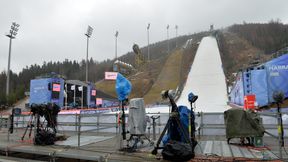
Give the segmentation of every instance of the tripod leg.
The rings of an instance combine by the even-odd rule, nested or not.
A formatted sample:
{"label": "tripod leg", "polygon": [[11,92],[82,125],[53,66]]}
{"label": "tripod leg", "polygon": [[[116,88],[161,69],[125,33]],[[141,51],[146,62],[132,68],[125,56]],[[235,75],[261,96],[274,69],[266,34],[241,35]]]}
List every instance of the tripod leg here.
{"label": "tripod leg", "polygon": [[184,129],[184,128],[179,119],[178,117],[177,119],[175,119],[180,129],[183,134],[186,141],[187,142],[191,145],[191,140],[189,139],[189,135],[187,135],[187,133]]}
{"label": "tripod leg", "polygon": [[23,135],[22,136],[21,140],[23,141],[29,127],[30,125],[31,127],[31,122],[33,118],[32,115],[31,115],[25,130]]}
{"label": "tripod leg", "polygon": [[22,136],[21,140],[23,141],[29,127],[28,123],[25,129],[24,134]]}
{"label": "tripod leg", "polygon": [[32,123],[33,121],[33,117],[31,120],[29,134],[29,138],[31,138],[32,130],[34,126],[34,123]]}
{"label": "tripod leg", "polygon": [[31,138],[32,130],[34,126],[35,125],[31,124],[29,132],[29,138]]}
{"label": "tripod leg", "polygon": [[162,139],[166,132],[171,121],[171,119],[169,118],[167,123],[159,138],[157,142],[155,147],[154,148],[152,152],[153,155],[156,155],[157,153],[157,149],[158,149]]}

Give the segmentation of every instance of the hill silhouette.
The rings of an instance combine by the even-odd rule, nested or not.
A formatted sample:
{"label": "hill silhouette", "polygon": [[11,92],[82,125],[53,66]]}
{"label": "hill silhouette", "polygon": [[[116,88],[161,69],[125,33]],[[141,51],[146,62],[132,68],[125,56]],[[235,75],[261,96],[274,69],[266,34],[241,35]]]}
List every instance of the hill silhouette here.
{"label": "hill silhouette", "polygon": [[[159,102],[159,91],[165,89],[181,89],[186,80],[187,75],[197,49],[197,44],[202,37],[210,34],[215,35],[217,39],[225,74],[227,79],[228,85],[231,85],[235,79],[233,74],[239,70],[268,60],[280,53],[275,51],[281,50],[283,52],[287,52],[288,38],[288,25],[282,23],[278,20],[272,20],[268,23],[250,23],[236,24],[226,28],[217,31],[196,33],[192,35],[186,35],[175,38],[169,40],[170,52],[167,51],[167,41],[156,42],[150,45],[150,55],[151,61],[145,63],[143,67],[136,72],[128,76],[133,85],[133,89],[131,97],[144,97],[148,104]],[[85,70],[86,64],[85,60],[78,61],[72,60],[66,60],[62,62],[45,62],[41,65],[33,64],[35,65],[27,66],[18,74],[14,73],[10,70],[10,94],[7,98],[5,95],[6,83],[6,72],[0,72],[0,105],[11,105],[24,97],[24,92],[29,90],[30,80],[40,75],[53,72],[57,73],[69,79],[85,80]],[[106,59],[105,61],[99,62],[90,58],[88,62],[89,66],[89,81],[96,83],[96,87],[109,94],[115,96],[114,83],[103,80],[105,71],[112,71],[112,67],[115,60]],[[135,53],[129,52],[119,58],[120,60],[135,66]],[[193,39],[192,45],[184,49],[182,48],[188,39]],[[140,48],[145,60],[147,57],[147,46]]]}

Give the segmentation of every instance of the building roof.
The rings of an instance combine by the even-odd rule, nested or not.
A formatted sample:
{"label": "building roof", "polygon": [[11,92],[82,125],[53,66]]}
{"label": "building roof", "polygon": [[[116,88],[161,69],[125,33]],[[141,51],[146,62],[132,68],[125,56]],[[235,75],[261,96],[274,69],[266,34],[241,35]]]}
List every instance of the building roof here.
{"label": "building roof", "polygon": [[65,83],[75,85],[86,86],[87,88],[88,84],[82,81],[78,80],[66,80]]}

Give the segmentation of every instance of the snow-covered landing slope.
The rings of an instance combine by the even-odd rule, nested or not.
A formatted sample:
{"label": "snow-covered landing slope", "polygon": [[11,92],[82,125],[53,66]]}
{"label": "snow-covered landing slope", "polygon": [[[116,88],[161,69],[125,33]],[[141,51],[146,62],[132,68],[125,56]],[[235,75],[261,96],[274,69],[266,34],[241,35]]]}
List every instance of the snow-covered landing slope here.
{"label": "snow-covered landing slope", "polygon": [[209,112],[222,112],[228,109],[227,102],[227,95],[225,78],[224,73],[222,68],[222,64],[218,47],[216,39],[213,37],[204,37],[201,42],[199,46],[193,63],[191,68],[185,85],[181,95],[177,102],[177,105],[185,105],[189,107],[190,103],[188,101],[188,93],[192,92],[199,97],[196,103],[196,111]]}

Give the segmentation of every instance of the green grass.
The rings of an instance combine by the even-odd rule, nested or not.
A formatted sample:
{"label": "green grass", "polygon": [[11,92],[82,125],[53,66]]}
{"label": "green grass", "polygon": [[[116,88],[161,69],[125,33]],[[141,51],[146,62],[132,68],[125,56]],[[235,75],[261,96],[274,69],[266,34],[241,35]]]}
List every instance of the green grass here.
{"label": "green grass", "polygon": [[156,81],[153,85],[150,90],[144,97],[145,103],[148,104],[156,103],[161,101],[161,91],[169,89],[176,89],[179,83],[181,63],[182,59],[182,54],[179,49],[169,56],[166,62],[163,67],[161,72],[158,77]]}

